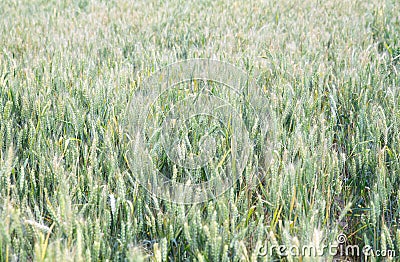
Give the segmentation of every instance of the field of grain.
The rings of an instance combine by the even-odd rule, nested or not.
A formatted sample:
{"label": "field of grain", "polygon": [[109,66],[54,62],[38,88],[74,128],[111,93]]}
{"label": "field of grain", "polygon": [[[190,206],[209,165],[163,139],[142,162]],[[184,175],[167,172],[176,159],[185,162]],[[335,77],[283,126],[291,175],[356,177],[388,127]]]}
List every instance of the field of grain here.
{"label": "field of grain", "polygon": [[[198,1],[162,0],[135,1],[119,0],[83,0],[75,1],[14,0],[0,2],[0,261],[310,261],[360,261],[365,255],[330,254],[327,250],[322,255],[285,253],[271,247],[282,246],[298,248],[309,245],[319,248],[337,244],[339,235],[346,238],[344,245],[370,246],[376,255],[368,258],[374,261],[397,260],[400,252],[400,2],[393,0],[264,1],[260,0],[239,1],[203,0]],[[129,160],[147,150],[138,146],[132,155],[132,136],[128,130],[144,114],[134,111],[132,104],[143,81],[159,69],[176,62],[196,58],[211,59],[228,63],[254,77],[258,88],[255,102],[251,105],[237,100],[230,101],[245,118],[251,147],[238,180],[218,197],[197,203],[175,203],[151,194],[138,179],[138,173],[147,171]],[[188,180],[163,151],[160,137],[149,138],[152,159],[166,176],[183,181]],[[233,130],[220,133],[216,152],[218,160],[233,151],[230,141]],[[205,132],[204,119],[190,125],[194,141]],[[176,91],[162,98],[161,105],[185,97],[185,93]],[[191,174],[193,181],[204,181],[216,174],[204,171]],[[151,116],[156,126],[164,114],[156,105]],[[258,126],[264,119],[268,120],[268,131]]]}

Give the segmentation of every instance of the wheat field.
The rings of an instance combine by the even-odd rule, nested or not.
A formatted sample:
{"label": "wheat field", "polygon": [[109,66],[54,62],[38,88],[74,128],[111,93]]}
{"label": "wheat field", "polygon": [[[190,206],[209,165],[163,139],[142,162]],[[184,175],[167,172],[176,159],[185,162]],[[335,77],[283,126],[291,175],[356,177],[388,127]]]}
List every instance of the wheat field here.
{"label": "wheat field", "polygon": [[[54,0],[14,0],[0,2],[0,261],[362,261],[396,261],[400,253],[400,39],[400,2],[393,0],[264,1],[260,0],[239,1],[203,0],[198,1]],[[131,145],[127,127],[136,114],[129,105],[144,79],[169,64],[195,58],[212,59],[228,63],[255,76],[259,90],[254,110],[268,106],[269,133],[252,127],[258,120],[249,112],[247,126],[252,147],[239,180],[217,198],[194,204],[175,203],[152,195],[137,179],[138,167],[130,164]],[[371,246],[376,256],[329,254],[318,255],[283,253],[267,247],[283,245],[298,248],[309,244],[321,248],[337,242],[339,235],[346,236],[346,245]],[[153,158],[166,175],[176,178],[181,173],[158,146],[160,137],[152,137]],[[216,152],[221,155],[229,150],[230,130],[220,136],[221,145]],[[201,125],[191,123],[193,138],[204,131]],[[177,99],[185,94],[173,91],[166,99]],[[249,109],[246,103],[231,101],[245,112]],[[204,173],[195,173],[193,179],[206,179]],[[161,117],[163,112],[154,110],[154,119]],[[267,141],[274,141],[273,149]]]}

